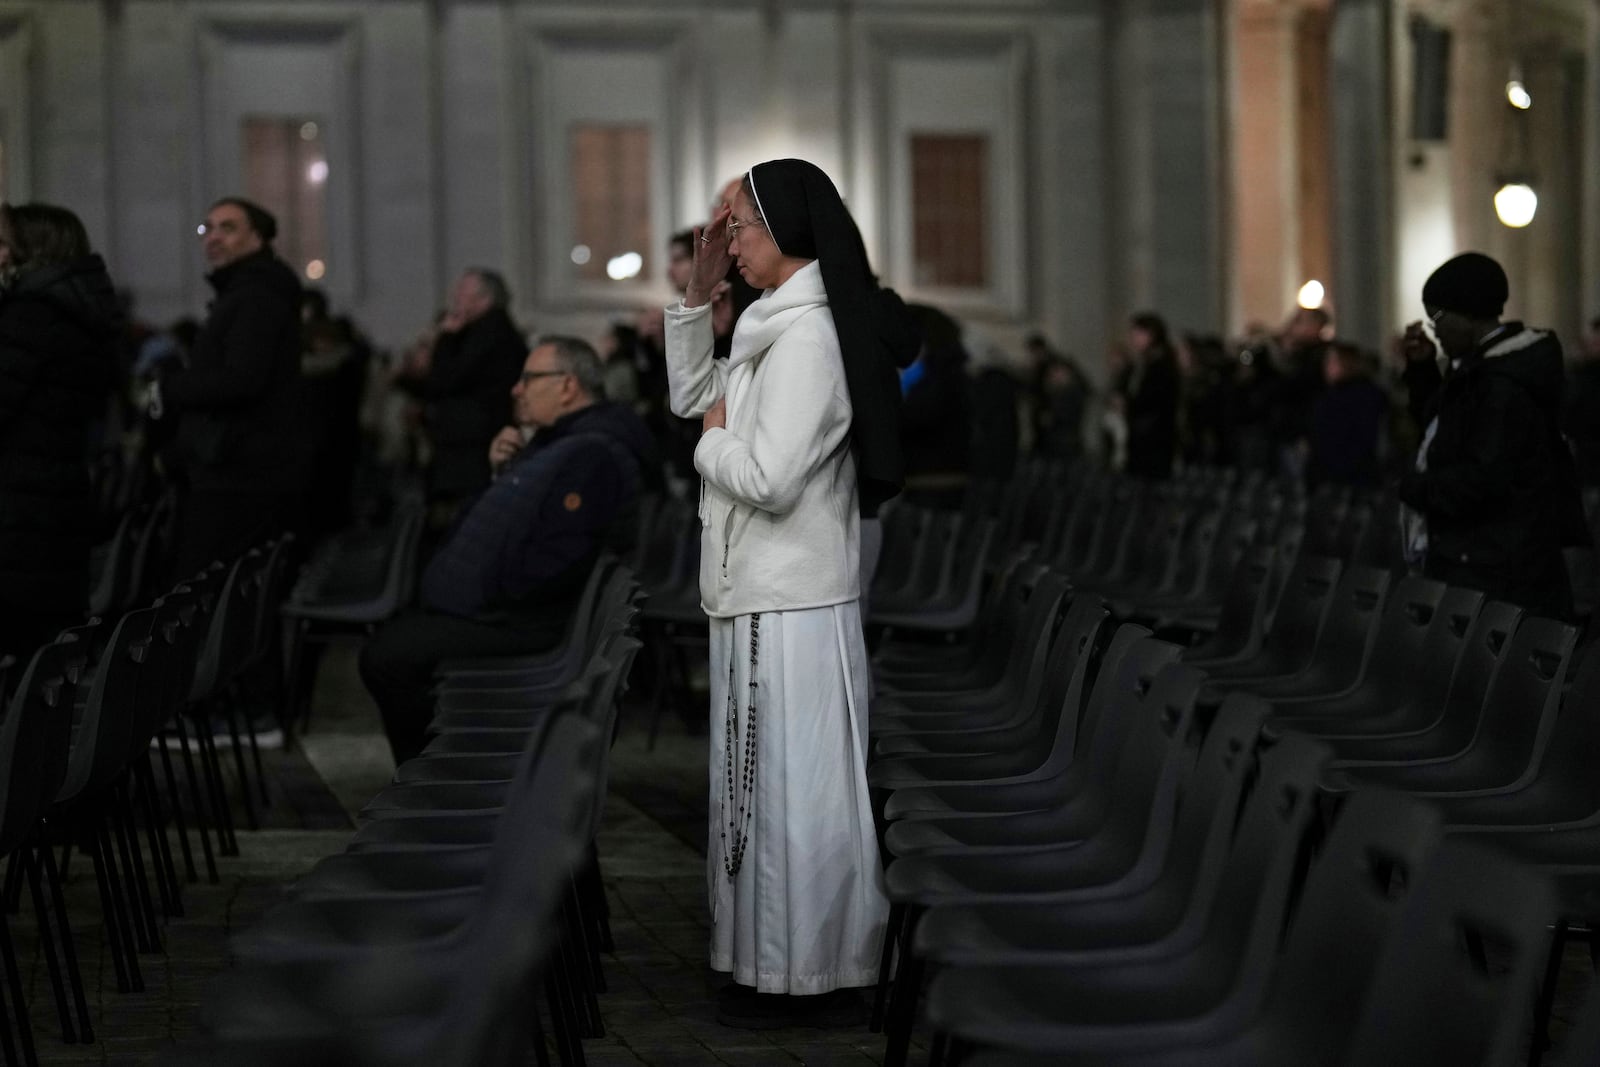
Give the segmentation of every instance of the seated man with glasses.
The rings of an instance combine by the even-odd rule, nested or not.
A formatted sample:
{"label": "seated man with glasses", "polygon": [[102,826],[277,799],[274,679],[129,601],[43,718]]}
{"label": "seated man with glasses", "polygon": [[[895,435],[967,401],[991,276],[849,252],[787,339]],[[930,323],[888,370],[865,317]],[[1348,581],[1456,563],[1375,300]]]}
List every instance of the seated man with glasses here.
{"label": "seated man with glasses", "polygon": [[659,486],[661,478],[654,443],[643,421],[627,407],[604,401],[602,364],[592,346],[573,337],[546,337],[528,354],[521,377],[511,390],[516,424],[496,435],[489,450],[496,478],[465,510],[427,566],[420,585],[420,605],[385,625],[361,652],[361,675],[377,703],[397,764],[421,752],[433,711],[431,680],[440,661],[465,657],[524,655],[554,646],[565,632],[576,601],[597,558],[606,548],[626,549],[634,531],[638,492]]}

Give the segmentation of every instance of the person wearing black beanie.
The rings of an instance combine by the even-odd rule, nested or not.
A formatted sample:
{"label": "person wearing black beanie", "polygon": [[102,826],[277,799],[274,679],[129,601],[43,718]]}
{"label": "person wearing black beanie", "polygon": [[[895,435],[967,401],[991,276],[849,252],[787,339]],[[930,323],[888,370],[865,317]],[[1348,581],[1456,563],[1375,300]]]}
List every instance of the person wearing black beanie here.
{"label": "person wearing black beanie", "polygon": [[[903,481],[897,364],[913,358],[920,342],[899,299],[876,283],[858,230],[828,176],[809,162],[785,158],[753,167],[696,237],[693,272],[681,303],[665,310],[666,351],[672,411],[704,421],[693,464],[701,475],[701,600],[710,619],[711,783],[708,869],[712,916],[710,966],[733,977],[719,997],[717,1016],[725,1025],[753,1028],[864,1022],[864,1008],[853,989],[875,983],[888,910],[865,766],[870,675],[861,624],[860,525]],[[727,359],[714,359],[710,306],[714,289],[732,267],[763,295],[739,316]]]}
{"label": "person wearing black beanie", "polygon": [[1410,410],[1424,433],[1412,470],[1400,481],[1399,496],[1408,511],[1405,530],[1407,558],[1429,577],[1478,590],[1542,615],[1564,619],[1572,614],[1572,596],[1561,549],[1568,544],[1588,542],[1571,454],[1559,428],[1564,380],[1562,348],[1554,333],[1500,320],[1510,291],[1502,266],[1485,254],[1469,252],[1448,260],[1427,279],[1422,294],[1427,320],[1409,325],[1402,343]]}

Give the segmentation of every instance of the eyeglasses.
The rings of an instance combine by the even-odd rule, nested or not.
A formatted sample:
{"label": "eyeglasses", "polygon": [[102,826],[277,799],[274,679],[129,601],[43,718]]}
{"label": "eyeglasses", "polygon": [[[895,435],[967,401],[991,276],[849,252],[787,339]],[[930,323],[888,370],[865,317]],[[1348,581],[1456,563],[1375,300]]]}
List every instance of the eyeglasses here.
{"label": "eyeglasses", "polygon": [[545,371],[523,371],[518,380],[524,384],[529,383],[536,379],[555,376],[566,376],[572,372],[560,370],[549,370]]}
{"label": "eyeglasses", "polygon": [[1423,322],[1423,331],[1436,347],[1440,347],[1438,332],[1438,324],[1446,313],[1446,309],[1441,308],[1430,312],[1425,312],[1425,318]]}
{"label": "eyeglasses", "polygon": [[760,227],[764,225],[761,219],[743,220],[730,216],[726,224],[726,230],[729,241],[736,239],[743,230],[748,227]]}

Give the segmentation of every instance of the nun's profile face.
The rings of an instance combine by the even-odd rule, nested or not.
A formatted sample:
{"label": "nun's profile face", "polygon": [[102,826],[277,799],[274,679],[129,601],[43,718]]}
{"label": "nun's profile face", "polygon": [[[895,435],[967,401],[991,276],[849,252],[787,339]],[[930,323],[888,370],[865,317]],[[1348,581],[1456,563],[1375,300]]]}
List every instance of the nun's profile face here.
{"label": "nun's profile face", "polygon": [[729,221],[730,238],[728,248],[746,282],[759,290],[775,288],[785,280],[782,274],[785,259],[763,223],[759,212],[741,187],[731,201],[732,215]]}

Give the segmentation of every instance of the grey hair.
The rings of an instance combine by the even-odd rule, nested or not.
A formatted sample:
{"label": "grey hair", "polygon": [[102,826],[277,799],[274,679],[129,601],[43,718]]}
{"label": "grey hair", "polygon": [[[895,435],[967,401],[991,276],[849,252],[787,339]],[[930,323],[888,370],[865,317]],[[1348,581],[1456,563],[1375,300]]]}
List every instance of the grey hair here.
{"label": "grey hair", "polygon": [[491,269],[479,267],[469,267],[463,272],[477,279],[484,292],[488,296],[493,307],[504,308],[510,304],[510,293],[503,275]]}
{"label": "grey hair", "polygon": [[594,347],[586,341],[576,337],[561,335],[545,335],[537,340],[535,347],[549,346],[554,349],[556,368],[572,375],[582,390],[591,398],[599,401],[605,397],[603,365]]}

